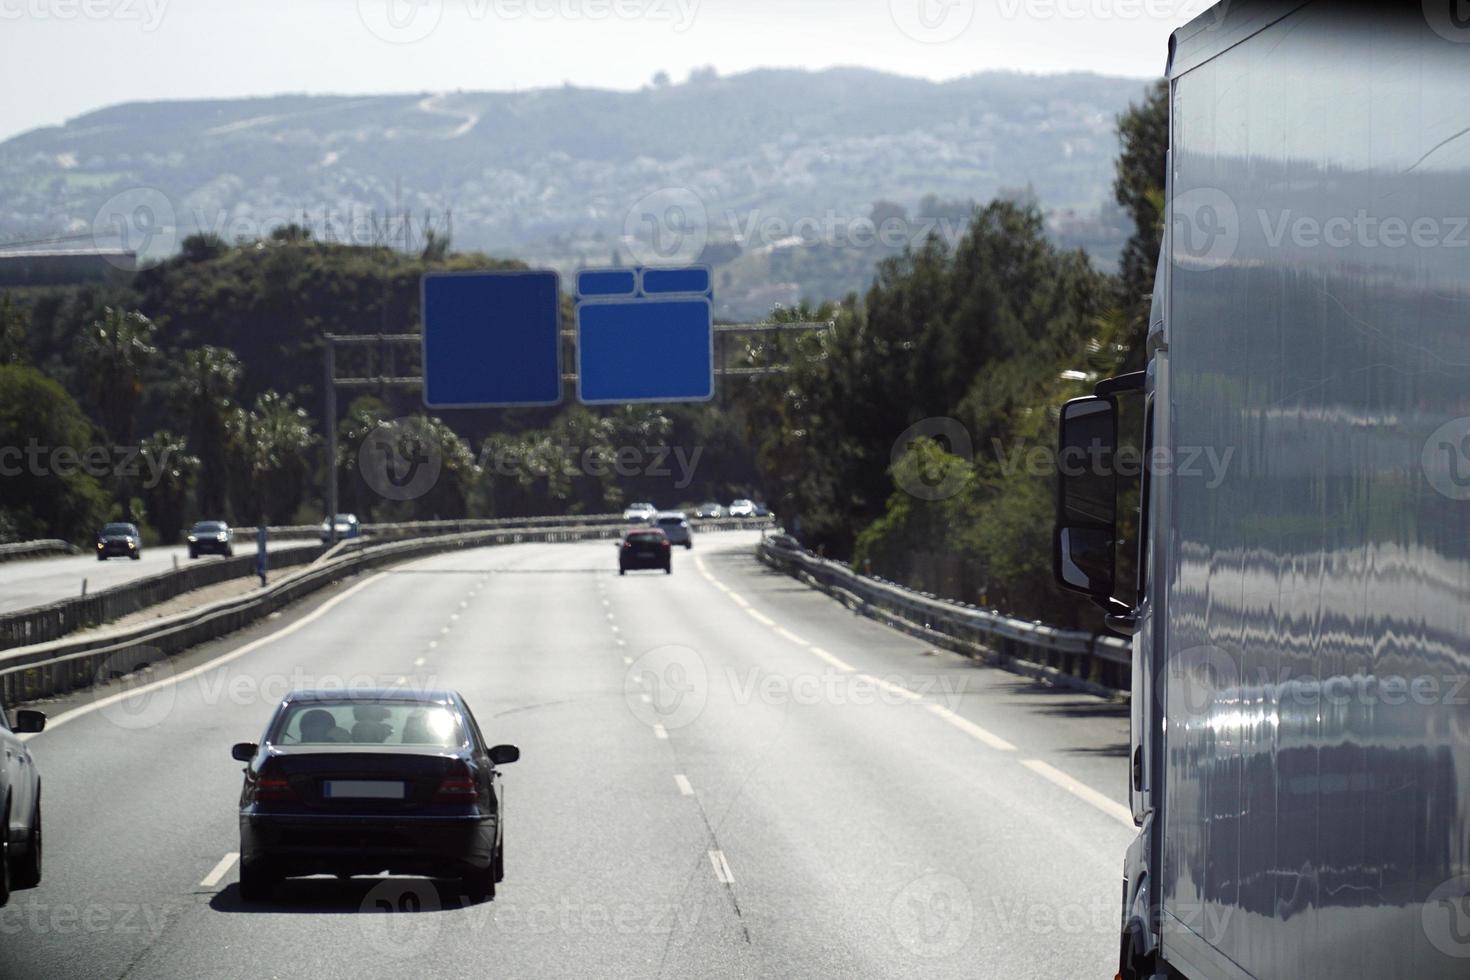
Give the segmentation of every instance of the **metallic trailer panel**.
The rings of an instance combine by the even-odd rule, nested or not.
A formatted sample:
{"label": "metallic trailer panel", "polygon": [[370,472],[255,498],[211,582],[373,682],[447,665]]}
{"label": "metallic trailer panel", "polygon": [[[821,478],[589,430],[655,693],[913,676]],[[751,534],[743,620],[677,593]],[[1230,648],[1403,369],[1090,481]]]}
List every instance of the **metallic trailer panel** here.
{"label": "metallic trailer panel", "polygon": [[[1174,45],[1169,297],[1167,303],[1168,437],[1176,466],[1156,526],[1167,621],[1157,668],[1165,717],[1161,858],[1153,884],[1164,905],[1164,954],[1190,976],[1247,976],[1269,980],[1339,980],[1344,977],[1470,977],[1470,539],[1470,20],[1453,0],[1391,5],[1253,3],[1235,0],[1179,32]],[[1224,477],[1182,464],[1201,449],[1227,461]]]}

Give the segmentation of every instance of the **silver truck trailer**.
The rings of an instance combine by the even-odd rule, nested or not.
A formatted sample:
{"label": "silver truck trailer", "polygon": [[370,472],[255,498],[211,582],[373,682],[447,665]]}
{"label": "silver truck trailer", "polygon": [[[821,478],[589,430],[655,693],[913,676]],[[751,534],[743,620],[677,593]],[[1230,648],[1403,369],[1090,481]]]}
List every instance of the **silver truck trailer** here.
{"label": "silver truck trailer", "polygon": [[[1470,5],[1461,0],[1369,4],[1232,0],[1176,32],[1170,48],[1171,128],[1165,243],[1155,294],[1146,374],[1110,380],[1063,410],[1056,560],[1058,581],[1097,600],[1134,643],[1132,807],[1141,833],[1125,857],[1120,976],[1329,980],[1356,977],[1461,980],[1470,976],[1470,147]],[[1120,419],[1143,418],[1143,487],[1134,497],[1120,491]],[[1141,500],[1136,541],[1121,540],[1123,501]],[[1119,553],[1137,547],[1138,582],[1118,582]]]}

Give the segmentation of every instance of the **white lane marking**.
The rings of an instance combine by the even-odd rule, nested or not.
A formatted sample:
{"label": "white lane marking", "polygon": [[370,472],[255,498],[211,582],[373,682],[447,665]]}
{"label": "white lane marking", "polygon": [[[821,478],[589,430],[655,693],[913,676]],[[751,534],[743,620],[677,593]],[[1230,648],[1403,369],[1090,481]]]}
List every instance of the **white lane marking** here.
{"label": "white lane marking", "polygon": [[49,733],[73,720],[117,703],[206,673],[271,643],[290,635],[319,619],[338,605],[363,590],[388,576],[388,572],[379,572],[327,601],[315,610],[277,631],[252,641],[236,649],[181,673],[99,699],[49,718],[44,732],[20,735],[23,742]]}
{"label": "white lane marking", "polygon": [[960,715],[941,705],[931,704],[927,709],[960,730],[965,732],[980,741],[1000,751],[1015,751],[1014,745],[979,726]]}
{"label": "white lane marking", "polygon": [[204,888],[213,888],[219,883],[234,864],[240,855],[236,852],[230,852],[225,855],[202,880],[199,887]]}
{"label": "white lane marking", "polygon": [[651,704],[652,700],[650,694],[644,693],[640,695],[640,697],[642,702],[646,704]]}
{"label": "white lane marking", "polygon": [[414,665],[416,667],[423,667],[426,663],[426,658],[422,657],[415,658]]}
{"label": "white lane marking", "polygon": [[910,701],[923,701],[922,696],[906,687],[866,674],[859,674],[860,679],[873,684],[883,690]]}
{"label": "white lane marking", "polygon": [[450,621],[454,622],[458,621],[460,617],[458,613],[452,613],[450,616]]}
{"label": "white lane marking", "polygon": [[615,641],[617,645],[621,647],[626,645],[626,641],[621,638],[616,638]]}
{"label": "white lane marking", "polygon": [[734,883],[733,874],[722,850],[710,850],[708,854],[718,881],[722,884],[729,885]]}
{"label": "white lane marking", "polygon": [[1043,761],[1042,760],[1022,760],[1022,764],[1027,768],[1123,824],[1131,829],[1135,828],[1135,823],[1130,809],[1077,780],[1073,777]]}
{"label": "white lane marking", "polygon": [[620,632],[620,628],[616,625],[613,625],[609,628],[614,632]]}
{"label": "white lane marking", "polygon": [[735,603],[743,608],[748,608],[749,604],[745,599],[733,591],[729,593],[730,597]]}
{"label": "white lane marking", "polygon": [[626,665],[630,665],[634,662],[631,657],[623,656],[623,661]]}
{"label": "white lane marking", "polygon": [[437,649],[438,645],[439,645],[437,640],[433,640],[429,642],[429,647],[432,651],[432,649]]}
{"label": "white lane marking", "polygon": [[606,617],[609,621],[613,621],[615,618],[614,614],[610,611],[606,613]]}
{"label": "white lane marking", "polygon": [[834,655],[820,647],[812,646],[810,652],[839,670],[846,672],[855,672],[854,668]]}
{"label": "white lane marking", "polygon": [[678,773],[674,775],[674,780],[679,791],[682,796],[694,796],[694,791],[690,782],[684,774]]}
{"label": "white lane marking", "polygon": [[459,604],[459,608],[462,610],[467,609],[468,605],[468,601],[461,601]]}
{"label": "white lane marking", "polygon": [[440,635],[446,635],[450,632],[450,628],[447,626],[441,628]]}
{"label": "white lane marking", "polygon": [[701,573],[708,574],[704,560],[700,556],[696,556],[694,560],[695,565],[699,569]]}
{"label": "white lane marking", "polygon": [[668,740],[668,733],[664,726],[656,723],[653,727],[653,732],[656,739],[664,740]]}
{"label": "white lane marking", "polygon": [[747,607],[747,613],[759,622],[769,627],[776,627],[775,621],[756,610]]}
{"label": "white lane marking", "polygon": [[802,638],[781,627],[776,627],[775,632],[783,638],[796,645],[805,647],[810,646],[809,642]]}

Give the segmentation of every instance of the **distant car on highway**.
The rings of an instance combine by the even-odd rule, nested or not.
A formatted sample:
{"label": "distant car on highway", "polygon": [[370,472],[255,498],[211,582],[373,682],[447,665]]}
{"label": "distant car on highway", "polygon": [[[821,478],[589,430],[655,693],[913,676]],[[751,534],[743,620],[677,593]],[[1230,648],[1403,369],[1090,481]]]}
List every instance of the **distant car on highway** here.
{"label": "distant car on highway", "polygon": [[337,541],[360,537],[361,529],[359,520],[354,514],[346,513],[336,515],[335,522],[325,519],[319,527],[319,533],[323,543],[331,543],[334,523]]}
{"label": "distant car on highway", "polygon": [[623,513],[623,519],[630,522],[649,523],[657,515],[657,510],[651,503],[643,502],[637,502],[630,505]]}
{"label": "distant car on highway", "polygon": [[456,691],[425,692],[394,689],[365,691],[324,690],[289,693],[276,710],[261,743],[236,743],[231,756],[247,764],[240,802],[240,894],[245,901],[264,901],[284,877],[327,873],[339,876],[401,874],[458,879],[473,902],[493,898],[504,869],[503,797],[497,768],[520,759],[515,745],[489,746],[467,705]]}
{"label": "distant car on highway", "polygon": [[21,735],[42,732],[47,717],[40,711],[22,710],[16,711],[13,725],[0,703],[0,749],[5,753],[0,762],[0,824],[0,885],[0,907],[8,902],[12,890],[33,888],[40,884],[42,873],[41,777]]}
{"label": "distant car on highway", "polygon": [[696,519],[720,519],[724,514],[724,510],[721,505],[715,502],[707,502],[700,505],[695,512]]}
{"label": "distant car on highway", "polygon": [[761,503],[755,503],[752,516],[759,518],[766,518],[771,516],[771,512],[765,504]]}
{"label": "distant car on highway", "polygon": [[102,561],[112,557],[125,557],[135,560],[140,559],[142,548],[141,535],[135,524],[118,522],[104,525],[98,533],[96,541],[96,552],[98,560]]}
{"label": "distant car on highway", "polygon": [[663,531],[672,545],[681,545],[687,549],[691,549],[693,545],[692,534],[687,516],[683,511],[666,511],[658,513],[650,523]]}
{"label": "distant car on highway", "polygon": [[745,499],[738,499],[733,501],[727,511],[727,515],[732,518],[747,518],[755,516],[755,505],[751,500]]}
{"label": "distant car on highway", "polygon": [[192,527],[187,536],[188,551],[190,559],[196,559],[202,554],[215,554],[233,558],[232,531],[224,521],[199,521]]}
{"label": "distant car on highway", "polygon": [[629,569],[663,569],[667,575],[672,572],[671,543],[663,530],[656,528],[639,528],[628,531],[619,544],[619,573],[624,576]]}

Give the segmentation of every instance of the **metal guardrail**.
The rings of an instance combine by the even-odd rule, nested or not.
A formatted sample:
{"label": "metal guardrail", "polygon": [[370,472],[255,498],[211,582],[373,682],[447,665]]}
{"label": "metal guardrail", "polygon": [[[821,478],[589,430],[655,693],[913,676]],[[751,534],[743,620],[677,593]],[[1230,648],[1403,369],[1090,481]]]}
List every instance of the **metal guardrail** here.
{"label": "metal guardrail", "polygon": [[[255,557],[253,553],[174,569],[111,588],[0,615],[0,651],[58,639],[78,630],[105,623],[196,589],[254,574]],[[292,567],[313,561],[325,551],[319,544],[270,551],[270,566],[275,569]]]}
{"label": "metal guardrail", "polygon": [[1131,682],[1131,645],[1119,637],[1064,630],[1037,622],[1027,622],[973,606],[920,593],[881,579],[858,574],[850,566],[806,552],[789,535],[779,534],[763,539],[757,554],[763,562],[836,597],[855,610],[942,647],[1016,671],[1105,696],[1125,695]]}
{"label": "metal guardrail", "polygon": [[0,545],[0,562],[37,557],[78,554],[79,550],[65,540],[47,539]]}

